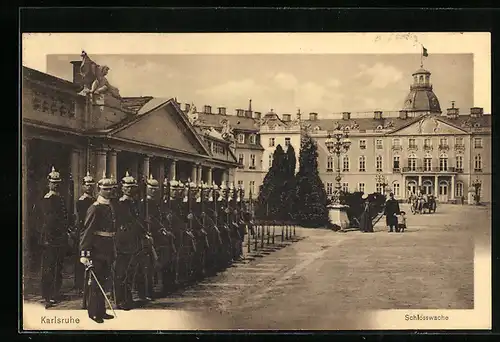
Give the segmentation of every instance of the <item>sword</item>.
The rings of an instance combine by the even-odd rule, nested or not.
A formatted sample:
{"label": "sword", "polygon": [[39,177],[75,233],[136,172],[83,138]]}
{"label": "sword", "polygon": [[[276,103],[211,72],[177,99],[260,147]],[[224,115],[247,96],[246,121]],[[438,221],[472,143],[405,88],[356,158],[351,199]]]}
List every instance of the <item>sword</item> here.
{"label": "sword", "polygon": [[83,309],[87,309],[87,301],[88,291],[90,280],[89,276],[88,271],[89,270],[85,269],[84,278],[84,287],[82,303],[82,307]]}
{"label": "sword", "polygon": [[93,276],[95,281],[99,287],[101,291],[101,292],[106,300],[108,304],[113,312],[116,318],[117,316],[110,301],[106,295],[106,294],[98,280],[93,270],[92,271],[92,267],[88,267],[88,270],[92,276]]}

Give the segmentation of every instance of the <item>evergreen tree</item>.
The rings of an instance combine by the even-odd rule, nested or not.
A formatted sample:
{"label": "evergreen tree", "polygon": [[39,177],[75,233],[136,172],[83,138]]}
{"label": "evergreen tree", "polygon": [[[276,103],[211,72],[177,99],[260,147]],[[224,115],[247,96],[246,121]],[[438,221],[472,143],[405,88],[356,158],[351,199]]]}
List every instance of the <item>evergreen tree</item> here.
{"label": "evergreen tree", "polygon": [[295,216],[294,214],[295,210],[296,194],[296,185],[295,170],[297,161],[296,160],[295,151],[292,145],[289,145],[287,151],[285,155],[285,163],[284,167],[285,169],[283,191],[282,195],[283,213],[283,219],[288,220],[295,220]]}
{"label": "evergreen tree", "polygon": [[273,155],[273,160],[272,165],[265,177],[262,184],[259,189],[259,194],[257,200],[256,216],[261,219],[267,218],[265,219],[274,218],[278,219],[282,211],[281,195],[283,190],[283,178],[285,171],[285,154],[281,146],[282,145],[277,145]]}
{"label": "evergreen tree", "polygon": [[318,157],[316,142],[307,134],[302,137],[299,159],[299,171],[296,176],[296,199],[294,211],[297,219],[300,224],[307,227],[318,227],[325,226],[328,222],[327,197],[324,185],[319,176],[317,159]]}

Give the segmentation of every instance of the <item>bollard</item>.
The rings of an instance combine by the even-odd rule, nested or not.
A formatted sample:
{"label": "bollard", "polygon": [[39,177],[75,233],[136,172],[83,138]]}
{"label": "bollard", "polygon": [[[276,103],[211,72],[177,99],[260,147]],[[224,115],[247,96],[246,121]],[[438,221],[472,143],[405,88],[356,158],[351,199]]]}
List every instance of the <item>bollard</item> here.
{"label": "bollard", "polygon": [[272,243],[274,246],[275,242],[275,227],[273,224],[272,237]]}

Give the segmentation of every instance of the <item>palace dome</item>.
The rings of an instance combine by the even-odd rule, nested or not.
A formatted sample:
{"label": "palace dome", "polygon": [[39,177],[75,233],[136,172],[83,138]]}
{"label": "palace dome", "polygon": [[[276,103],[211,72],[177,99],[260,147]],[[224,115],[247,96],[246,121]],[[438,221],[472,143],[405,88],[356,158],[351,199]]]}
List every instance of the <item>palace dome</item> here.
{"label": "palace dome", "polygon": [[420,114],[429,113],[440,114],[441,110],[439,101],[433,90],[432,84],[430,82],[430,77],[431,73],[427,70],[421,68],[412,74],[413,78],[413,83],[410,87],[410,92],[406,97],[403,106],[403,110],[409,112],[422,113]]}

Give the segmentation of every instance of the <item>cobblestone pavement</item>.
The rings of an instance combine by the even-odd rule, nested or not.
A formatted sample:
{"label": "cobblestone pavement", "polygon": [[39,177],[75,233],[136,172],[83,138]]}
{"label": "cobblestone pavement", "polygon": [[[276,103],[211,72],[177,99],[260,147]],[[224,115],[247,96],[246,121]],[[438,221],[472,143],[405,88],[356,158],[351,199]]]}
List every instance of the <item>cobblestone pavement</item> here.
{"label": "cobblestone pavement", "polygon": [[[287,243],[287,247],[272,251],[268,254],[235,265],[224,272],[172,295],[146,304],[143,308],[130,311],[139,314],[142,309],[157,309],[202,312],[206,317],[216,313],[225,320],[223,328],[242,329],[330,329],[357,328],[358,312],[369,309],[473,309],[473,270],[474,244],[489,245],[489,228],[491,224],[491,207],[475,207],[455,205],[439,205],[436,214],[412,215],[407,205],[402,205],[408,214],[408,230],[404,233],[388,233],[384,226],[385,218],[379,221],[373,234],[354,231],[346,233],[337,233],[327,230],[297,229],[297,235],[304,238],[295,243]],[[78,301],[69,301],[57,307],[66,309],[77,308]],[[213,329],[222,328],[214,321]]]}

